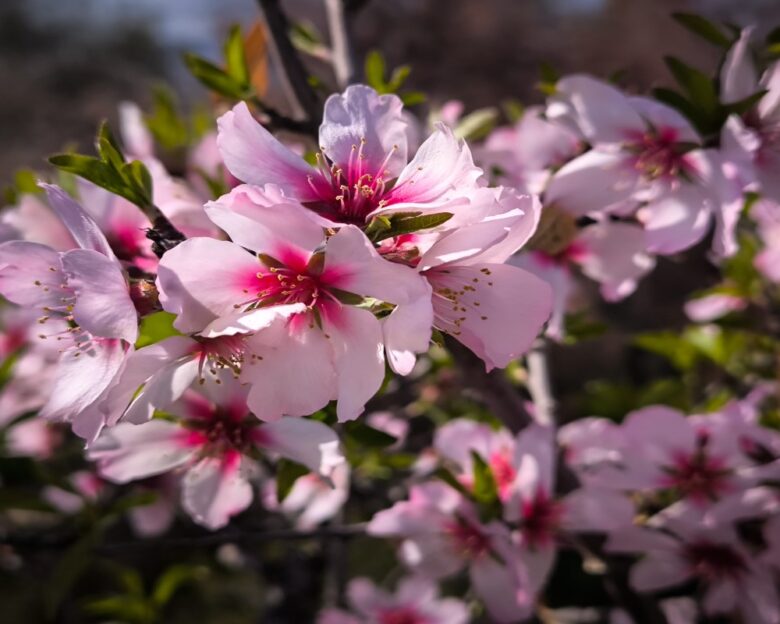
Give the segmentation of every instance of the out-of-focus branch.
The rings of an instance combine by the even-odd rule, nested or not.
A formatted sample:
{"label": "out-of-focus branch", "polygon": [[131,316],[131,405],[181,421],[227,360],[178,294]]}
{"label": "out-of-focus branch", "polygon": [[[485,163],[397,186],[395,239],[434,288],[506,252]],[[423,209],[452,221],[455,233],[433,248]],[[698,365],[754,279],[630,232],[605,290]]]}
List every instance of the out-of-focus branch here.
{"label": "out-of-focus branch", "polygon": [[479,398],[491,411],[511,432],[516,433],[528,426],[534,420],[524,405],[526,403],[501,370],[495,369],[490,372],[486,372],[484,362],[459,342],[449,336],[445,336],[445,341],[447,348],[454,358],[458,370],[461,374],[460,381],[467,388],[475,393]]}
{"label": "out-of-focus branch", "polygon": [[281,8],[279,0],[257,0],[263,12],[270,35],[279,58],[283,67],[286,78],[289,82],[298,104],[309,122],[313,122],[321,117],[320,102],[318,96],[310,84],[308,78],[308,73],[302,62],[289,37],[290,26],[288,18]]}
{"label": "out-of-focus branch", "polygon": [[332,65],[339,88],[343,89],[354,81],[354,63],[352,46],[349,34],[344,0],[324,0],[329,29],[331,49],[332,53],[331,58]]}
{"label": "out-of-focus branch", "polygon": [[528,390],[534,404],[534,415],[537,422],[549,426],[555,426],[556,422],[555,415],[556,403],[552,391],[548,366],[548,359],[546,349],[547,345],[544,338],[538,340],[527,356]]}

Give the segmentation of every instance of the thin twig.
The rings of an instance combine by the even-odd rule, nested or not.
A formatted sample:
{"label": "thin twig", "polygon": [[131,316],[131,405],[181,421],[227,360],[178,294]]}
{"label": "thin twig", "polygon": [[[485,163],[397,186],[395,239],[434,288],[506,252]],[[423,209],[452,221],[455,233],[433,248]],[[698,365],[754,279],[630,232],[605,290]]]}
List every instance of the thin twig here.
{"label": "thin twig", "polygon": [[556,423],[555,411],[556,405],[551,386],[546,349],[547,345],[544,339],[540,339],[527,355],[528,389],[534,404],[534,412],[535,420],[541,424],[554,427]]}
{"label": "thin twig", "polygon": [[257,0],[263,12],[271,38],[284,70],[284,75],[289,82],[299,106],[305,115],[307,121],[318,120],[321,114],[320,100],[308,80],[308,74],[289,37],[289,20],[281,8],[279,0]]}
{"label": "thin twig", "polygon": [[330,35],[331,51],[331,62],[339,88],[343,89],[354,81],[354,70],[353,53],[349,35],[343,0],[324,0]]}

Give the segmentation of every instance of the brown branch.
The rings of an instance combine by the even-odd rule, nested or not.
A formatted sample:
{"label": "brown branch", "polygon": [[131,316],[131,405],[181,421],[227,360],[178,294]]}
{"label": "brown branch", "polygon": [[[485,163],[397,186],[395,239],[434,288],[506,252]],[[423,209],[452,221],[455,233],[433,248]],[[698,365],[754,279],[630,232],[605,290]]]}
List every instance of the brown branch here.
{"label": "brown branch", "polygon": [[263,12],[270,35],[283,67],[284,71],[299,105],[309,122],[316,122],[321,117],[321,106],[318,96],[308,81],[308,73],[302,62],[289,37],[290,23],[280,4],[280,0],[257,0]]}

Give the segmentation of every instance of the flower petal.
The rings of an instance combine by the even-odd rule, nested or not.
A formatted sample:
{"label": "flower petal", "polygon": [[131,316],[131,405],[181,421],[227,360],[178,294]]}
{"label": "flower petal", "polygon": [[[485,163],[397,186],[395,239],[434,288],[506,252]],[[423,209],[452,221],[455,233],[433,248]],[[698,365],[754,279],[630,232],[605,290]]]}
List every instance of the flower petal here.
{"label": "flower petal", "polygon": [[468,266],[448,265],[441,269],[433,269],[425,273],[434,288],[434,309],[436,326],[443,331],[450,333],[485,361],[487,368],[502,367],[528,350],[550,315],[552,307],[552,290],[548,284],[525,270],[508,265],[485,264]]}
{"label": "flower petal", "polygon": [[251,503],[253,496],[252,487],[241,472],[241,455],[234,453],[222,458],[205,458],[189,469],[182,483],[182,505],[194,521],[213,531],[228,524],[231,517],[246,509]]}
{"label": "flower petal", "polygon": [[307,467],[311,470],[323,476],[328,477],[332,474],[334,469],[345,462],[345,458],[340,448],[339,438],[331,428],[320,422],[301,418],[292,418],[288,417],[263,425],[261,431],[263,438],[261,446]]}
{"label": "flower petal", "polygon": [[312,167],[272,136],[253,116],[244,102],[240,102],[217,120],[218,130],[218,146],[227,169],[237,178],[243,182],[260,186],[269,183],[277,184],[290,196],[304,201],[316,198],[308,184],[307,177],[315,174]]}
{"label": "flower petal", "polygon": [[[403,115],[403,104],[398,96],[392,94],[378,95],[375,90],[364,85],[351,85],[341,94],[332,94],[325,103],[323,121],[319,133],[320,144],[328,158],[334,163],[346,169],[351,157],[356,161],[358,147],[364,161],[363,170],[377,177],[383,175],[387,179],[396,178],[407,161],[407,122]],[[392,151],[392,155],[385,164],[385,158]]]}

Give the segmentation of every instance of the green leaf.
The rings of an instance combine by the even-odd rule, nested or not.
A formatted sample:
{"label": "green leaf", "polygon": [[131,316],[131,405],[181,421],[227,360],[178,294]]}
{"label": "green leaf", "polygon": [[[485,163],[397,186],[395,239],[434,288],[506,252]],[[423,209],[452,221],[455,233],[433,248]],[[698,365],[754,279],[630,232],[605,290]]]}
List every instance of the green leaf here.
{"label": "green leaf", "polygon": [[345,425],[345,431],[347,436],[364,447],[377,448],[384,448],[393,445],[398,440],[395,437],[375,428],[358,421],[354,421]]}
{"label": "green leaf", "polygon": [[204,86],[217,93],[230,99],[246,99],[251,95],[248,91],[247,86],[238,82],[235,78],[213,64],[193,54],[187,53],[184,57],[185,63],[191,72]]}
{"label": "green leaf", "polygon": [[690,370],[695,364],[699,357],[698,349],[693,345],[685,341],[680,332],[668,331],[642,333],[634,338],[634,343],[639,347],[665,357],[677,368],[682,371]]}
{"label": "green leaf", "polygon": [[387,86],[385,82],[385,78],[386,66],[385,61],[380,51],[376,50],[372,50],[366,55],[364,67],[366,82],[379,93],[386,93]]}
{"label": "green leaf", "polygon": [[224,45],[224,51],[227,74],[245,88],[249,88],[250,76],[245,53],[244,43],[240,26],[235,24],[231,29]]}
{"label": "green leaf", "polygon": [[672,17],[681,25],[688,30],[715,45],[725,48],[729,48],[733,42],[731,38],[727,36],[719,26],[700,15],[682,12],[672,13]]}
{"label": "green leaf", "polygon": [[391,226],[389,230],[384,230],[380,231],[375,235],[374,242],[379,242],[386,239],[405,234],[413,233],[421,230],[430,229],[441,225],[453,217],[453,213],[435,213],[431,214],[410,216],[394,215],[390,216]]}
{"label": "green leaf", "polygon": [[417,91],[409,91],[399,95],[404,105],[408,107],[424,103],[427,99],[427,96],[423,92]]}
{"label": "green leaf", "polygon": [[768,91],[763,89],[743,99],[733,103],[725,105],[724,107],[728,114],[733,114],[742,115],[753,109]]}
{"label": "green leaf", "polygon": [[187,146],[189,139],[189,132],[186,124],[178,112],[178,107],[175,95],[170,89],[164,86],[157,86],[153,93],[153,112],[145,117],[146,125],[157,143],[165,149],[170,150],[178,149]]}
{"label": "green leaf", "polygon": [[456,137],[465,139],[471,141],[479,140],[485,137],[492,131],[496,124],[498,119],[498,110],[492,107],[489,107],[476,110],[461,118],[454,129],[454,133]]}
{"label": "green leaf", "polygon": [[173,327],[173,323],[176,319],[176,315],[165,311],[161,311],[146,316],[141,319],[138,339],[135,345],[137,349],[159,342],[164,339],[173,336],[178,336],[183,335]]}
{"label": "green leaf", "polygon": [[479,454],[472,450],[470,453],[472,458],[474,483],[473,488],[473,494],[475,499],[482,504],[491,504],[498,500],[497,486],[494,476],[490,467]]}
{"label": "green leaf", "polygon": [[658,100],[676,109],[697,126],[701,130],[700,116],[696,107],[687,99],[681,94],[671,89],[659,87],[652,90],[653,96]]}
{"label": "green leaf", "polygon": [[433,476],[444,482],[457,491],[466,498],[470,500],[474,499],[473,493],[466,488],[450,471],[442,467],[437,469]]}
{"label": "green leaf", "polygon": [[395,93],[399,91],[411,72],[411,67],[408,65],[403,65],[394,69],[386,86],[388,92]]}
{"label": "green leaf", "polygon": [[516,123],[521,119],[524,113],[525,109],[524,105],[518,100],[510,98],[502,101],[501,106],[504,114],[510,123]]}
{"label": "green leaf", "polygon": [[277,499],[279,503],[283,502],[291,490],[297,479],[309,473],[309,469],[302,465],[287,459],[280,459],[276,468],[276,491]]}
{"label": "green leaf", "polygon": [[113,193],[123,197],[136,204],[140,200],[129,188],[118,171],[108,164],[95,157],[77,154],[60,154],[49,157],[49,162],[56,167],[79,176]]}
{"label": "green leaf", "polygon": [[92,562],[92,551],[102,539],[104,529],[100,526],[96,526],[90,530],[74,544],[67,549],[58,561],[52,574],[45,584],[44,603],[47,619],[54,621],[62,601],[70,592],[72,588]]}
{"label": "green leaf", "polygon": [[152,600],[156,605],[161,607],[167,604],[175,593],[182,585],[196,580],[202,576],[202,569],[183,564],[179,564],[167,568],[157,581],[152,594]]}
{"label": "green leaf", "polygon": [[719,99],[714,81],[707,75],[674,57],[666,56],[664,60],[675,79],[685,91],[693,104],[710,116],[717,112],[719,105]]}
{"label": "green leaf", "polygon": [[109,127],[107,122],[103,121],[99,127],[98,133],[96,139],[96,148],[101,160],[107,163],[117,170],[121,169],[125,161],[120,147]]}
{"label": "green leaf", "polygon": [[14,174],[14,185],[19,193],[28,194],[42,194],[45,192],[38,185],[38,180],[40,176],[34,171],[27,169],[19,169]]}

